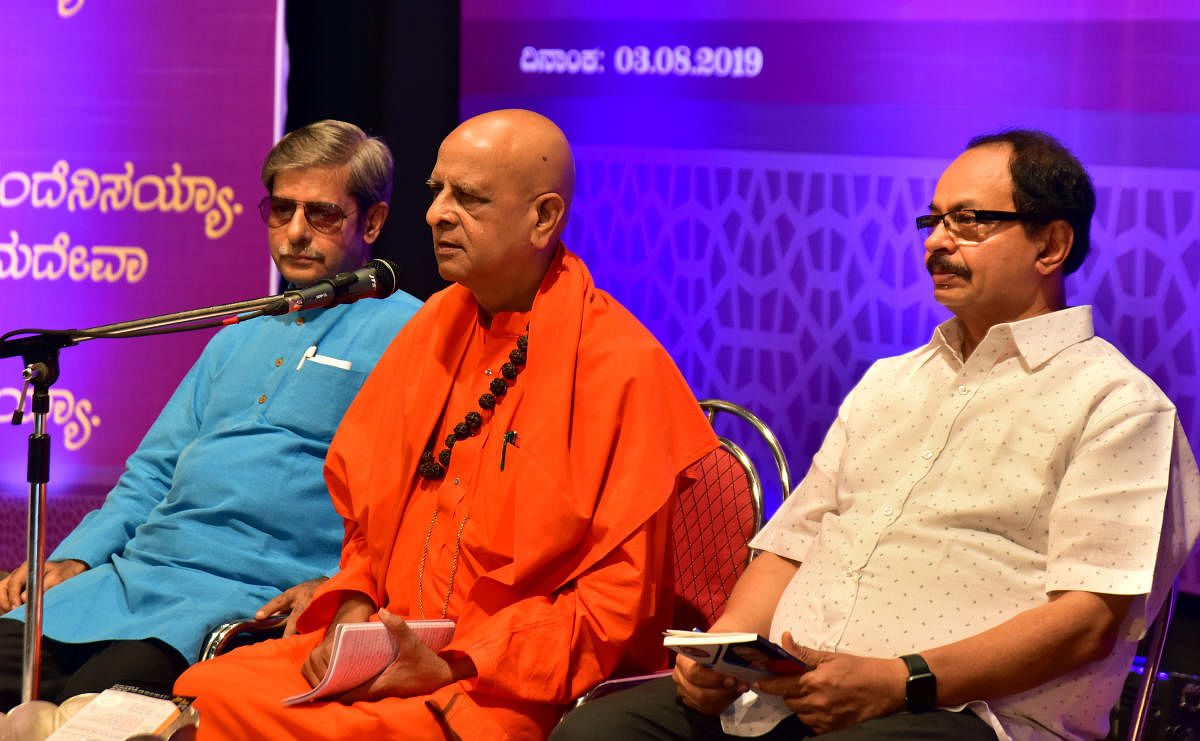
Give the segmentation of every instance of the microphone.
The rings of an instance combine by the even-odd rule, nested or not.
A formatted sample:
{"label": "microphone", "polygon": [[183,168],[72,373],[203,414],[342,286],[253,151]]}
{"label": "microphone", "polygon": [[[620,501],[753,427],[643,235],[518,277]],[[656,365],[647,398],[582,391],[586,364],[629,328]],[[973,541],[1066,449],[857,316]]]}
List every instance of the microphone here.
{"label": "microphone", "polygon": [[374,259],[356,271],[339,273],[329,278],[323,279],[305,288],[285,291],[280,298],[286,303],[286,310],[277,313],[288,313],[313,308],[353,302],[360,298],[385,298],[394,293],[400,282],[400,268],[397,263],[384,259]]}
{"label": "microphone", "polygon": [[[0,358],[21,355],[31,367],[25,380],[30,382],[44,372],[53,377],[47,379],[51,384],[57,375],[39,366],[38,358],[51,357],[44,353],[75,345],[84,340],[100,338],[133,337],[236,324],[245,319],[266,315],[280,315],[311,308],[342,304],[369,297],[386,298],[397,290],[400,280],[400,266],[386,259],[374,259],[356,271],[339,273],[305,288],[287,291],[279,295],[92,327],[83,330],[19,329],[0,335]],[[209,321],[222,316],[227,317],[214,322]],[[14,338],[17,334],[30,336]]]}

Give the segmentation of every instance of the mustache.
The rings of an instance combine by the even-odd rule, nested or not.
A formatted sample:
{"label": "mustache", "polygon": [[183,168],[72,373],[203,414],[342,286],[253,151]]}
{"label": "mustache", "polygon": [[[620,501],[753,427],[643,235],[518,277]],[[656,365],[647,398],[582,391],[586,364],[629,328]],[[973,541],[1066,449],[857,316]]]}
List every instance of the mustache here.
{"label": "mustache", "polygon": [[279,250],[279,257],[292,257],[319,260],[324,256],[318,251],[303,247],[298,247],[289,243],[283,248]]}
{"label": "mustache", "polygon": [[938,272],[954,274],[965,279],[971,278],[971,270],[966,266],[952,261],[947,253],[939,251],[932,254],[926,261],[926,268],[931,275]]}

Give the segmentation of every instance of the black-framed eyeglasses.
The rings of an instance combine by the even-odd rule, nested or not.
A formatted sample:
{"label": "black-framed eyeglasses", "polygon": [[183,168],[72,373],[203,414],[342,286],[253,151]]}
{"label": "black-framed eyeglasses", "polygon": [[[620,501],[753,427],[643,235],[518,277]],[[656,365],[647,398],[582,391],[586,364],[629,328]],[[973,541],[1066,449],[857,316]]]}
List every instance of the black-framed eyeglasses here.
{"label": "black-framed eyeglasses", "polygon": [[339,205],[325,202],[309,202],[268,195],[263,198],[258,205],[258,209],[264,222],[271,227],[282,227],[291,221],[297,208],[302,207],[306,221],[316,231],[327,234],[336,233],[341,227],[346,218],[354,213],[347,214]]}
{"label": "black-framed eyeglasses", "polygon": [[940,214],[929,214],[918,216],[915,221],[918,230],[926,237],[933,232],[939,224],[943,224],[950,235],[955,238],[970,241],[978,241],[987,236],[983,231],[984,224],[1000,222],[1025,221],[1037,218],[1034,214],[1019,212],[978,209],[959,209]]}

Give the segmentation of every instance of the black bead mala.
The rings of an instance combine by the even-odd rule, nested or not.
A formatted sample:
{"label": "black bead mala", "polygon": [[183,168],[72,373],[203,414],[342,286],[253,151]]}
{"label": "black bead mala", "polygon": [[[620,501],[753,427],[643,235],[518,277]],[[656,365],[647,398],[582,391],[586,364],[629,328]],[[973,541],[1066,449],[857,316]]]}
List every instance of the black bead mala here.
{"label": "black bead mala", "polygon": [[[458,441],[478,433],[483,423],[483,416],[478,412],[472,411],[465,414],[463,421],[456,424],[444,441],[445,447],[435,456],[429,448],[421,454],[418,471],[423,478],[434,480],[444,477],[450,461],[454,444]],[[509,353],[509,361],[504,363],[500,370],[502,377],[493,379],[489,386],[489,391],[482,394],[477,402],[484,411],[492,411],[499,400],[507,394],[510,383],[515,383],[517,376],[525,367],[527,355],[528,335],[517,337],[516,348]]]}

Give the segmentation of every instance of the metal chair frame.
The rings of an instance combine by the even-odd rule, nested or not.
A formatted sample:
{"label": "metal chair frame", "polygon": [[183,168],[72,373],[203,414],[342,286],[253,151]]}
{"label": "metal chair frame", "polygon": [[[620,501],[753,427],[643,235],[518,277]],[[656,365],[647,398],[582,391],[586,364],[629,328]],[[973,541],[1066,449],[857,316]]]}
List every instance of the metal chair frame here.
{"label": "metal chair frame", "polygon": [[254,619],[224,623],[212,629],[202,645],[197,661],[202,661],[210,659],[227,651],[238,636],[245,634],[264,634],[259,639],[271,637],[273,633],[280,632],[288,619],[288,615],[272,615],[260,621]]}
{"label": "metal chair frame", "polygon": [[1177,579],[1149,629],[1145,663],[1133,706],[1131,710],[1129,729],[1126,737],[1126,741],[1142,741],[1145,735],[1151,709],[1151,700],[1162,660],[1178,594],[1178,579]]}
{"label": "metal chair frame", "polygon": [[[698,402],[710,424],[714,424],[718,413],[732,414],[750,424],[766,443],[773,457],[781,482],[781,501],[785,500],[792,492],[792,482],[789,465],[778,438],[768,426],[756,415],[744,407],[730,402],[718,399],[705,399]],[[761,502],[761,481],[748,457],[741,453],[754,481],[759,482],[758,488]],[[719,438],[723,444],[741,451],[736,445],[724,438]]]}

